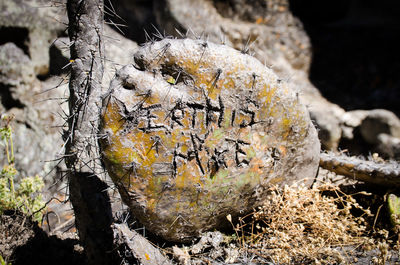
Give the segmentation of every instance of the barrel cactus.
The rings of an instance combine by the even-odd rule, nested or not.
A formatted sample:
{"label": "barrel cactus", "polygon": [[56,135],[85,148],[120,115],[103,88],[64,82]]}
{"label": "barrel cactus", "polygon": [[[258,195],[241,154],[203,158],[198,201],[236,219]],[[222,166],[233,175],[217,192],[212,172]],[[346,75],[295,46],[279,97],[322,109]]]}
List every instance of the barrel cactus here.
{"label": "barrel cactus", "polygon": [[203,231],[216,229],[227,224],[226,215],[234,217],[249,211],[261,204],[269,187],[273,185],[282,185],[313,178],[318,168],[320,146],[315,129],[312,124],[305,106],[300,103],[298,96],[268,68],[251,56],[223,45],[219,45],[202,40],[180,39],[164,39],[147,43],[136,52],[133,64],[120,69],[111,83],[109,92],[104,96],[102,108],[101,143],[103,160],[124,201],[146,228],[168,240],[179,242],[189,241]]}

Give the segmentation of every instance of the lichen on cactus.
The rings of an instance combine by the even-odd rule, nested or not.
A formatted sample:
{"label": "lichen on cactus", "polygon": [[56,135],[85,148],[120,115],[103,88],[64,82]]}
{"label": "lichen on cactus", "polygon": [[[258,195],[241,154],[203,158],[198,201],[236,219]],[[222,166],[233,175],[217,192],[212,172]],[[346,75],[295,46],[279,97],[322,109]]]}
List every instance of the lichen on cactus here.
{"label": "lichen on cactus", "polygon": [[103,98],[101,131],[104,136],[101,142],[103,160],[124,201],[143,224],[150,230],[168,240],[185,242],[205,231],[228,225],[225,215],[237,216],[251,210],[261,203],[269,187],[273,185],[283,185],[314,177],[318,167],[320,144],[306,108],[300,102],[295,92],[290,90],[271,70],[252,57],[226,46],[201,40],[181,39],[165,39],[160,41],[147,43],[137,51],[134,57],[134,64],[126,66],[119,70],[111,83],[109,93]]}

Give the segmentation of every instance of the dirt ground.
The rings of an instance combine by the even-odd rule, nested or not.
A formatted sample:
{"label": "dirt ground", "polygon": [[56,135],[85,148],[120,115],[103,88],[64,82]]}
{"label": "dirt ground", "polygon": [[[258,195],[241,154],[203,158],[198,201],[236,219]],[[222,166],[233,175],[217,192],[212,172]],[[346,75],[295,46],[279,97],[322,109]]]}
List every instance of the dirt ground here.
{"label": "dirt ground", "polygon": [[0,255],[5,259],[6,263],[15,265],[22,264],[56,264],[60,265],[81,264],[85,264],[84,256],[75,235],[66,233],[58,236],[49,236],[35,223],[31,221],[29,217],[23,216],[20,212],[9,211],[0,216]]}

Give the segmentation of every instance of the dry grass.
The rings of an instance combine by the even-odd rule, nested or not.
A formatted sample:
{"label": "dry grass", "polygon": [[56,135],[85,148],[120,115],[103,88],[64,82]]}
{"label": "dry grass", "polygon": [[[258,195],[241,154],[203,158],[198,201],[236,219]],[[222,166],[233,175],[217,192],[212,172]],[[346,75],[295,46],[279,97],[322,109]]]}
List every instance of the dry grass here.
{"label": "dry grass", "polygon": [[[233,221],[231,214],[226,217],[234,229],[234,236],[223,235],[219,232],[211,232],[205,233],[200,241],[194,245],[170,248],[170,252],[178,264],[192,265],[205,264],[215,264],[212,262],[222,262],[221,264],[292,264],[399,264],[400,255],[398,242],[393,234],[393,241],[389,236],[389,232],[376,220],[381,219],[387,223],[387,219],[381,217],[383,210],[383,200],[374,203],[375,194],[369,193],[358,187],[350,194],[343,192],[336,184],[324,184],[314,188],[294,185],[281,188],[271,188],[263,206],[248,215]],[[363,207],[358,201],[364,205],[369,207]]]}
{"label": "dry grass", "polygon": [[[250,215],[239,219],[239,223],[235,227],[239,243],[241,248],[279,264],[305,263],[326,264],[338,263],[344,264],[349,262],[346,256],[351,256],[351,252],[357,248],[362,249],[375,248],[375,240],[368,236],[368,231],[365,217],[371,216],[369,209],[364,209],[353,197],[342,192],[335,186],[327,184],[312,189],[302,186],[287,186],[282,189],[272,188],[271,192],[264,205]],[[350,212],[355,209],[362,212],[361,216],[356,217]],[[364,191],[357,194],[370,195]],[[322,195],[328,192],[334,196]]]}

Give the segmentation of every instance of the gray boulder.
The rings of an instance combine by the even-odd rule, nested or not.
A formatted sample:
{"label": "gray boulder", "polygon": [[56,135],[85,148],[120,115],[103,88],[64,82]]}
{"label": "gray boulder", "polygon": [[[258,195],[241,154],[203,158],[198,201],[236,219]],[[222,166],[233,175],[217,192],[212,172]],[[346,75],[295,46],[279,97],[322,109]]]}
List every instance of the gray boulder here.
{"label": "gray boulder", "polygon": [[[27,55],[13,43],[6,43],[0,47],[0,97],[1,101],[0,108],[1,113],[14,116],[14,121],[12,125],[14,133],[14,143],[15,161],[17,169],[25,176],[39,174],[43,176],[54,166],[54,163],[45,163],[45,161],[54,159],[58,149],[62,146],[62,142],[57,129],[50,127],[53,125],[60,125],[64,121],[58,116],[57,111],[60,107],[58,102],[53,100],[47,100],[50,98],[59,98],[64,96],[62,90],[51,90],[45,94],[40,93],[58,84],[60,80],[54,79],[44,82],[40,82],[36,77],[32,62]],[[0,152],[0,161],[4,163],[5,157]],[[45,181],[51,182],[52,178]]]}
{"label": "gray boulder", "polygon": [[387,110],[379,109],[373,110],[358,110],[346,112],[342,118],[342,143],[344,148],[348,149],[353,154],[362,154],[366,155],[371,152],[376,152],[385,158],[398,159],[400,158],[400,121],[395,114]]}
{"label": "gray boulder", "polygon": [[[52,9],[63,11],[64,5],[60,2],[60,6],[48,7],[49,2],[45,1],[35,4],[31,1],[27,1],[18,6],[12,1],[0,2],[0,12],[9,18],[1,16],[0,31],[4,33],[4,29],[11,34],[22,32],[26,33],[21,41],[5,36],[6,43],[0,46],[0,113],[15,117],[12,123],[15,158],[15,165],[20,173],[19,177],[31,176],[38,174],[44,178],[45,182],[44,196],[45,200],[55,197],[61,200],[65,199],[66,189],[66,178],[62,178],[65,174],[65,164],[58,159],[65,153],[61,134],[65,124],[65,117],[68,113],[68,79],[66,75],[69,70],[68,66],[70,58],[69,51],[69,39],[64,37],[56,38],[60,31],[57,23],[53,20]],[[109,80],[113,78],[117,69],[133,61],[133,53],[137,46],[134,42],[126,39],[106,26],[104,34],[104,40],[106,44],[105,55],[105,71],[103,85],[108,86]],[[49,227],[52,231],[57,227],[61,230],[73,222],[70,204],[52,200],[48,206],[48,210],[57,213],[57,219],[54,214],[49,216],[49,224],[44,226],[47,231]],[[45,31],[43,36],[45,39],[29,41],[31,33]],[[35,18],[35,22],[23,17],[19,20],[20,12],[33,6],[38,7],[29,9],[27,16]],[[0,154],[0,165],[4,165],[7,159],[2,151]],[[40,62],[30,55],[30,51],[41,56]],[[37,74],[45,74],[45,81],[37,78]],[[113,200],[118,201],[118,195],[113,195]],[[40,51],[34,47],[40,45]],[[39,68],[47,71],[38,71]]]}
{"label": "gray boulder", "polygon": [[376,151],[386,158],[390,158],[398,160],[400,160],[400,138],[396,137],[383,133],[380,133],[377,138],[378,142],[376,146]]}
{"label": "gray boulder", "polygon": [[362,135],[365,140],[366,141],[371,144],[375,144],[379,143],[378,136],[383,133],[394,137],[400,138],[400,121],[398,117],[394,113],[387,110],[379,109],[369,111],[368,115],[364,118],[360,126]]}
{"label": "gray boulder", "polygon": [[30,57],[36,75],[44,75],[48,74],[49,68],[49,48],[53,40],[66,28],[64,10],[65,0],[57,3],[46,0],[5,0],[0,2],[0,31],[2,36],[3,42],[13,42],[23,49],[24,53]]}

